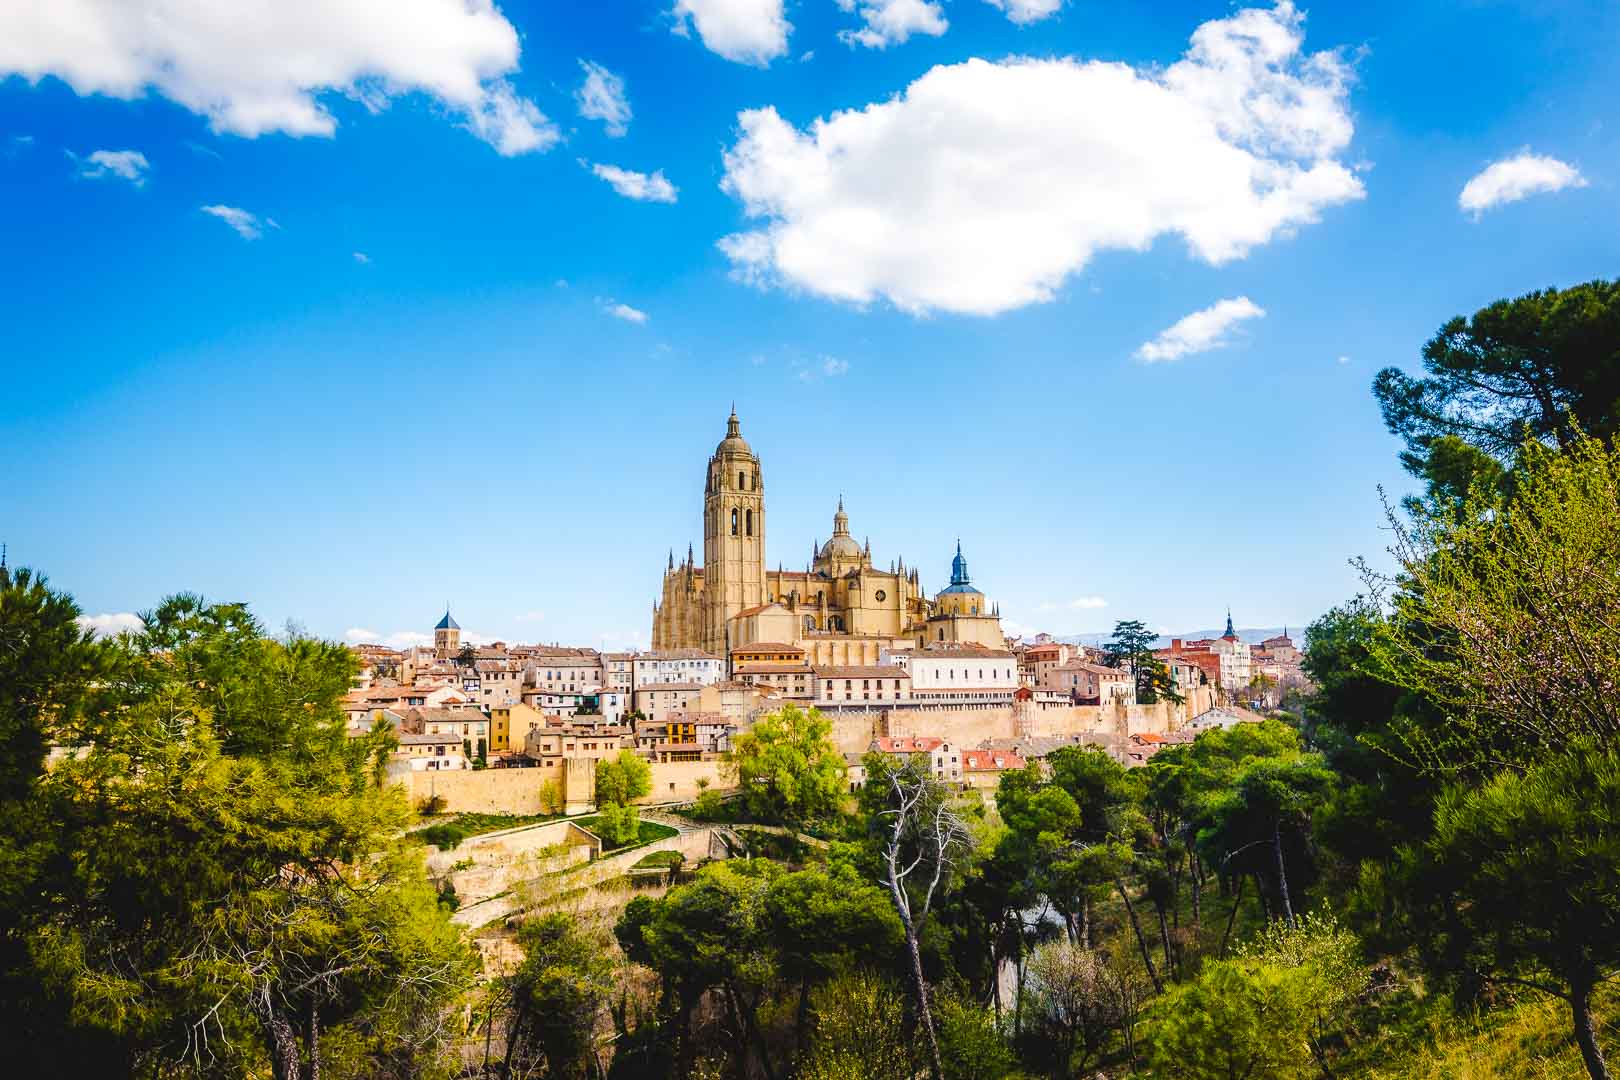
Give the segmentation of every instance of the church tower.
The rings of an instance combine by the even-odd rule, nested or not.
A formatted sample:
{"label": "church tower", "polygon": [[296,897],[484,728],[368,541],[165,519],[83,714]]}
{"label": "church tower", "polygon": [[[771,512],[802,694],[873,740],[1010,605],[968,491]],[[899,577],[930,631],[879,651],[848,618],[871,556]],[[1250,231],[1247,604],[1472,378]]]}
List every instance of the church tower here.
{"label": "church tower", "polygon": [[704,503],[703,616],[703,650],[724,656],[729,648],[727,633],[729,620],[740,611],[765,602],[765,518],[762,476],[758,459],[742,435],[734,408],[728,419],[726,436],[718,445],[708,464]]}
{"label": "church tower", "polygon": [[437,659],[454,659],[460,650],[460,626],[453,618],[447,608],[444,616],[434,628],[434,652]]}

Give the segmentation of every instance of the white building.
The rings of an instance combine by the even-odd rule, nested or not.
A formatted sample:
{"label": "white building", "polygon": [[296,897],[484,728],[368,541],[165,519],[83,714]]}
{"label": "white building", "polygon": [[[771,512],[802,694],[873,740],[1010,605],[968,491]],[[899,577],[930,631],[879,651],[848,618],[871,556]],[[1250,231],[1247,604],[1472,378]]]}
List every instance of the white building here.
{"label": "white building", "polygon": [[705,685],[719,681],[725,677],[726,662],[723,658],[694,649],[678,649],[637,654],[631,662],[633,689],[637,694],[649,687],[668,684],[692,684]]}
{"label": "white building", "polygon": [[468,767],[460,736],[448,734],[423,734],[403,732],[398,734],[399,746],[393,756],[394,760],[408,763],[413,771],[464,769]]}
{"label": "white building", "polygon": [[852,707],[883,708],[910,701],[912,694],[911,676],[905,668],[897,665],[873,665],[869,666],[838,666],[818,667],[814,669],[814,702],[817,707]]}
{"label": "white building", "polygon": [[633,669],[634,653],[603,653],[601,657],[603,686],[629,694],[634,690]]}
{"label": "white building", "polygon": [[602,685],[604,681],[601,657],[595,650],[547,647],[542,651],[538,651],[528,659],[525,665],[525,685],[536,689],[575,692]]}
{"label": "white building", "polygon": [[911,703],[940,705],[959,708],[984,708],[1010,705],[1019,686],[1019,664],[1014,652],[969,644],[933,643],[922,649],[884,649],[881,654],[881,664],[904,668],[911,677]]}

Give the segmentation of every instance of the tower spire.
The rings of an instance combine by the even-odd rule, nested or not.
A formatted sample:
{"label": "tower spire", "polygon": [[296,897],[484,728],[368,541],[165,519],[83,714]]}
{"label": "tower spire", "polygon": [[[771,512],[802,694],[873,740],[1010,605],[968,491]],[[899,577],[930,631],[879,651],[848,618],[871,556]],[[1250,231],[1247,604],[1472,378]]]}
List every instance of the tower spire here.
{"label": "tower spire", "polygon": [[1229,638],[1234,638],[1235,636],[1230,607],[1228,607],[1224,637]]}

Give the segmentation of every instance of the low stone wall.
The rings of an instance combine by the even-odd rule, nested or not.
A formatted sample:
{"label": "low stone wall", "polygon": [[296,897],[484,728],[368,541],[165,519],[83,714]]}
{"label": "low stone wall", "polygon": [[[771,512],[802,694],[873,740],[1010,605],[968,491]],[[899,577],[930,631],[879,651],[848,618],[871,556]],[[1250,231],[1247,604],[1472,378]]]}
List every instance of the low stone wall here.
{"label": "low stone wall", "polygon": [[710,787],[723,788],[727,785],[723,776],[722,763],[718,761],[654,763],[651,767],[651,783],[648,795],[635,801],[639,804],[693,801],[700,792],[699,780],[706,780]]}
{"label": "low stone wall", "polygon": [[[570,821],[554,821],[470,837],[452,850],[432,849],[425,863],[431,875],[448,877],[464,904],[473,904],[504,891],[514,883],[561,871],[576,863],[587,861],[600,852],[600,839]],[[473,865],[459,870],[453,868],[470,861]]]}
{"label": "low stone wall", "polygon": [[[406,786],[413,805],[420,805],[434,796],[444,799],[444,813],[489,813],[523,815],[537,815],[553,809],[542,805],[542,786],[548,782],[558,784],[557,770],[529,769],[418,771],[395,775],[397,780]],[[720,761],[659,763],[651,764],[651,785],[648,795],[636,801],[643,804],[693,801],[700,791],[700,778],[716,789],[725,787]],[[569,811],[589,812],[591,805],[573,799],[573,791],[560,791],[568,797]],[[572,781],[575,771],[570,769],[565,780]]]}
{"label": "low stone wall", "polygon": [[451,919],[462,926],[479,927],[524,908],[544,909],[547,896],[573,893],[627,873],[630,867],[649,854],[661,851],[679,851],[689,863],[700,861],[718,853],[714,848],[712,837],[715,828],[707,827],[687,831],[626,851],[608,855],[558,877],[536,876],[525,885],[517,884],[510,893],[462,906]]}
{"label": "low stone wall", "polygon": [[545,812],[541,798],[541,788],[547,777],[547,769],[484,769],[480,770],[427,770],[410,772],[406,780],[413,805],[419,805],[434,796],[442,797],[446,813],[481,813],[535,815]]}

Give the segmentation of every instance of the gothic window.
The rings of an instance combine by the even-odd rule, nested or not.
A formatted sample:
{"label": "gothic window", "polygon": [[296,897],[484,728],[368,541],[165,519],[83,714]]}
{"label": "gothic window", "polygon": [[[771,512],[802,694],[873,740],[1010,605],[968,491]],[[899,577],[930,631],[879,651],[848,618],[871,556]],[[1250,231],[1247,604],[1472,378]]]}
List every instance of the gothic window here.
{"label": "gothic window", "polygon": [[748,509],[745,516],[746,526],[746,535],[750,536],[754,536],[753,521],[753,516],[752,509]]}
{"label": "gothic window", "polygon": [[746,485],[745,474],[743,471],[739,471],[738,478],[738,490],[746,490]]}
{"label": "gothic window", "polygon": [[816,629],[814,617],[806,615],[803,619],[804,627],[805,631],[812,632]]}
{"label": "gothic window", "polygon": [[886,592],[880,588],[875,594],[875,600],[882,603],[886,598]]}
{"label": "gothic window", "polygon": [[738,511],[734,507],[731,512],[730,525],[730,532],[732,536],[738,535],[739,528],[738,517]]}

